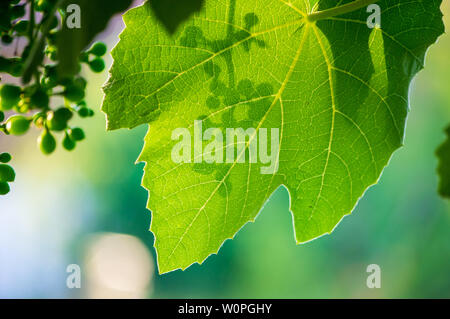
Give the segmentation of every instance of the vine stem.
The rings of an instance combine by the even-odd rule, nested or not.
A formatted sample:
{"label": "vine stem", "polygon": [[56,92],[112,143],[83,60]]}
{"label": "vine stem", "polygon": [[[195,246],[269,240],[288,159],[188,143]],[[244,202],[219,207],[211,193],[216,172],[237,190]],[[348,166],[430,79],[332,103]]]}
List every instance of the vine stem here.
{"label": "vine stem", "polygon": [[356,0],[350,3],[321,11],[314,12],[310,14],[306,17],[309,22],[313,22],[324,19],[351,12],[374,3],[378,2],[380,0]]}

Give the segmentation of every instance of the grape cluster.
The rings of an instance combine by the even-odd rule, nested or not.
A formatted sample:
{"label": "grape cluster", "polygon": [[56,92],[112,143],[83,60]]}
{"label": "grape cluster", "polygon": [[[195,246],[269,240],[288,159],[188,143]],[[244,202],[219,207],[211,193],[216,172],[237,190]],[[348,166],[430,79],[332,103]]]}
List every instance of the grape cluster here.
{"label": "grape cluster", "polygon": [[[53,153],[57,146],[56,133],[62,133],[62,147],[69,151],[73,150],[78,142],[82,141],[86,136],[81,128],[70,125],[71,120],[76,116],[83,118],[92,117],[95,112],[86,105],[85,99],[86,80],[80,75],[81,69],[81,64],[87,64],[93,72],[101,72],[106,68],[102,56],[106,54],[107,49],[104,43],[98,42],[86,51],[82,52],[79,58],[79,72],[72,76],[61,76],[58,67],[58,49],[56,44],[58,36],[61,32],[64,15],[64,11],[54,10],[57,0],[0,0],[0,27],[1,41],[0,46],[12,46],[19,39],[27,38],[26,45],[12,56],[6,57],[0,55],[0,73],[8,73],[10,77],[23,78],[27,68],[30,64],[30,55],[40,33],[45,37],[44,52],[32,74],[31,80],[19,85],[8,83],[0,85],[0,134],[20,136],[26,134],[32,126],[42,131],[37,141],[40,150],[47,155]],[[15,176],[14,171],[7,163],[12,159],[8,153],[1,153],[0,161],[0,196],[10,192],[8,183],[14,181]],[[55,107],[52,98],[62,97],[64,102]],[[29,17],[25,18],[26,11],[30,12]],[[43,27],[49,25],[48,29]]]}
{"label": "grape cluster", "polygon": [[4,153],[0,154],[0,195],[4,195],[10,192],[9,182],[13,182],[15,179],[15,173],[12,167],[6,164],[7,163],[11,160],[11,155],[7,153]]}

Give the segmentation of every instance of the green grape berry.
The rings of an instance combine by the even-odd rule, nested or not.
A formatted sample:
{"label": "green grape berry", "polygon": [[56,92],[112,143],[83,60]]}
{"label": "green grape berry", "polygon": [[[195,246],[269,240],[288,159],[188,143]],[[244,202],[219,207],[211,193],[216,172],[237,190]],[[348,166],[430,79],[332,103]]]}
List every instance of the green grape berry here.
{"label": "green grape berry", "polygon": [[0,182],[14,182],[15,178],[16,177],[15,172],[11,166],[4,164],[0,164]]}
{"label": "green grape berry", "polygon": [[80,128],[74,128],[70,129],[68,133],[69,133],[70,138],[75,141],[82,141],[85,137],[84,131]]}
{"label": "green grape berry", "polygon": [[55,113],[56,114],[67,121],[69,121],[73,116],[73,115],[72,111],[65,107],[61,107],[63,108],[59,108]]}
{"label": "green grape berry", "polygon": [[46,86],[47,87],[51,88],[56,86],[57,84],[58,86],[58,78],[57,71],[55,66],[46,66],[44,72],[44,83]]}
{"label": "green grape berry", "polygon": [[71,151],[76,147],[76,143],[67,133],[67,131],[63,140],[63,146],[66,150]]}
{"label": "green grape berry", "polygon": [[2,110],[9,110],[18,104],[19,100],[20,102],[21,89],[20,87],[13,85],[12,85],[7,84],[2,87],[0,92],[1,102],[1,106]]}
{"label": "green grape berry", "polygon": [[14,85],[6,84],[1,89],[1,95],[2,99],[14,100],[18,100],[17,101],[20,99],[21,89],[20,87]]}
{"label": "green grape berry", "polygon": [[49,112],[47,116],[47,124],[49,129],[55,131],[61,131],[67,128],[67,122],[71,119],[73,115],[71,111],[68,109],[64,107],[61,108],[55,111]]}
{"label": "green grape berry", "polygon": [[6,182],[0,182],[0,195],[5,195],[9,193],[10,192],[10,188],[8,183]]}
{"label": "green grape berry", "polygon": [[56,141],[53,135],[46,129],[45,129],[38,138],[38,144],[43,154],[48,155],[54,152],[56,148]]}
{"label": "green grape berry", "polygon": [[30,99],[31,105],[32,105],[38,108],[44,108],[48,107],[49,103],[49,97],[46,91],[42,89],[37,89],[32,95]]}
{"label": "green grape berry", "polygon": [[78,115],[83,118],[85,118],[89,116],[89,108],[85,107],[81,107],[78,111]]}
{"label": "green grape berry", "polygon": [[30,126],[30,120],[21,115],[14,115],[9,118],[6,123],[6,130],[7,130],[9,134],[16,135],[21,135],[25,134],[28,130]]}
{"label": "green grape berry", "polygon": [[65,90],[64,93],[65,98],[73,102],[77,102],[81,101],[84,97],[85,96],[84,89],[83,89],[76,85],[72,84],[70,85],[68,85]]}
{"label": "green grape berry", "polygon": [[0,162],[2,163],[6,163],[10,162],[12,158],[10,154],[8,153],[1,153],[0,156]]}
{"label": "green grape berry", "polygon": [[73,80],[73,84],[78,87],[83,89],[83,90],[85,89],[87,85],[87,81],[82,77],[78,77]]}
{"label": "green grape berry", "polygon": [[102,42],[98,42],[94,44],[88,52],[96,56],[100,57],[106,54],[107,50],[107,46]]}
{"label": "green grape berry", "polygon": [[105,63],[103,59],[101,58],[96,58],[89,62],[89,65],[92,71],[96,73],[98,73],[102,72],[105,68]]}
{"label": "green grape berry", "polygon": [[6,34],[2,36],[1,39],[2,43],[6,45],[8,45],[12,43],[13,42],[13,38],[10,35]]}

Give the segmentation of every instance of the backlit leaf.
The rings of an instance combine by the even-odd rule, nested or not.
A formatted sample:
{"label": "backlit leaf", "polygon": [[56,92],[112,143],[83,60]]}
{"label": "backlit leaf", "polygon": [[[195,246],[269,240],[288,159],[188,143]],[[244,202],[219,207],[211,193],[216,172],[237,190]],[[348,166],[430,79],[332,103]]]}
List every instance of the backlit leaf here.
{"label": "backlit leaf", "polygon": [[[217,252],[225,240],[233,237],[246,223],[253,221],[272,193],[282,185],[290,192],[292,217],[297,243],[303,243],[332,232],[345,215],[350,214],[358,201],[368,187],[376,183],[394,151],[402,145],[408,106],[408,90],[412,78],[423,66],[426,49],[443,33],[442,15],[439,8],[441,0],[382,0],[376,3],[381,7],[381,28],[370,29],[366,23],[369,13],[364,9],[312,23],[305,22],[304,14],[336,6],[335,0],[266,0],[206,0],[202,10],[180,26],[173,36],[168,33],[147,5],[129,11],[125,16],[126,28],[117,47],[113,51],[114,64],[105,91],[104,111],[107,115],[109,129],[130,128],[149,123],[150,127],[140,159],[146,163],[143,184],[149,191],[149,208],[152,212],[151,230],[154,234],[160,272],[183,269],[195,262],[201,263],[211,254]],[[249,140],[245,144],[245,152],[240,153],[232,163],[174,163],[170,153],[179,140],[172,140],[172,133],[178,128],[187,128],[193,137],[195,120],[201,121],[203,129],[218,128],[222,133],[228,128],[255,128],[255,133],[249,139],[261,139],[263,129],[277,128],[279,133],[279,156],[275,163],[280,168],[273,174],[261,174],[262,162],[249,163]]]}

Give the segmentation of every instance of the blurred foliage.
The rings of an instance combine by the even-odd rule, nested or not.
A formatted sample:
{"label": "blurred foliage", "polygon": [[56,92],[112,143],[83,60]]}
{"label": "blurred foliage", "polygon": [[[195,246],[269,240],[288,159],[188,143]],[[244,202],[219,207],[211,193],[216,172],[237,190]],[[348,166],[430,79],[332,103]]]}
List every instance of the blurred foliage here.
{"label": "blurred foliage", "polygon": [[438,148],[436,153],[439,159],[438,173],[440,177],[439,189],[439,193],[444,197],[450,198],[450,126],[446,128],[447,140]]}

